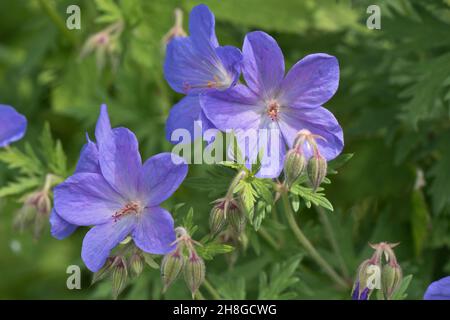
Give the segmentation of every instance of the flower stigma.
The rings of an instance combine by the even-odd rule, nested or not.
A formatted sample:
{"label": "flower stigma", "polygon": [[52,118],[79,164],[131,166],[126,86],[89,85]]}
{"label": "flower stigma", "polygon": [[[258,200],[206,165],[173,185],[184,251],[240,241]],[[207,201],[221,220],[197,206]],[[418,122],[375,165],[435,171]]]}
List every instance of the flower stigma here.
{"label": "flower stigma", "polygon": [[113,218],[115,222],[117,221],[124,216],[131,214],[139,214],[143,211],[143,207],[139,201],[130,201],[121,209],[117,211],[113,214]]}
{"label": "flower stigma", "polygon": [[278,115],[280,110],[280,104],[275,100],[270,100],[267,105],[267,115],[270,117],[272,121],[277,121],[279,117]]}

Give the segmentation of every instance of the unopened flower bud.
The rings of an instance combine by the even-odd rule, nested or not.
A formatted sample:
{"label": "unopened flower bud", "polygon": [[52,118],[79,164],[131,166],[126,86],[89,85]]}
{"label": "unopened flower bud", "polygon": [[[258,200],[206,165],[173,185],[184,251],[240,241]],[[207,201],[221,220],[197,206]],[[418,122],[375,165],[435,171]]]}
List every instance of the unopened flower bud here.
{"label": "unopened flower bud", "polygon": [[112,269],[118,258],[116,257],[108,257],[103,267],[98,271],[94,273],[93,278],[91,284],[93,284],[103,279],[111,273]]}
{"label": "unopened flower bud", "polygon": [[358,268],[357,278],[353,287],[352,296],[353,300],[367,300],[373,290],[379,288],[379,281],[380,269],[379,265],[374,257],[373,257],[362,262]]}
{"label": "unopened flower bud", "polygon": [[388,263],[383,266],[381,277],[383,291],[385,298],[389,300],[394,292],[402,281],[402,271],[400,266],[396,263]]}
{"label": "unopened flower bud", "polygon": [[35,209],[26,204],[20,208],[14,218],[13,223],[13,227],[17,230],[21,232],[22,232],[27,228],[34,222],[36,217],[36,213]]}
{"label": "unopened flower bud", "polygon": [[48,221],[49,216],[51,211],[51,203],[48,191],[44,188],[43,190],[37,191],[27,195],[23,201],[23,206],[18,212],[14,219],[14,227],[20,231],[24,231],[28,227],[33,229],[33,234],[35,239],[39,238]]}
{"label": "unopened flower bud", "polygon": [[284,167],[285,179],[288,186],[292,186],[292,185],[300,176],[304,170],[306,163],[306,159],[302,152],[300,148],[296,149],[292,149],[288,151],[285,158]]}
{"label": "unopened flower bud", "polygon": [[125,288],[128,278],[128,273],[125,259],[122,257],[117,257],[113,267],[112,274],[112,294],[114,299],[116,299],[123,290]]}
{"label": "unopened flower bud", "polygon": [[203,282],[205,277],[205,265],[203,259],[198,256],[196,252],[192,250],[188,259],[185,264],[184,269],[184,276],[186,283],[192,294],[194,296],[200,286]]}
{"label": "unopened flower bud", "polygon": [[142,273],[144,266],[144,259],[140,252],[134,252],[131,257],[130,260],[129,264],[130,268],[131,271],[134,276],[138,276]]}
{"label": "unopened flower bud", "polygon": [[27,198],[26,197],[25,204],[30,206],[36,209],[36,210],[39,214],[47,216],[50,213],[51,209],[51,202],[47,191],[39,191],[32,194],[28,197]]}
{"label": "unopened flower bud", "polygon": [[227,208],[226,213],[226,218],[232,230],[237,234],[241,234],[245,227],[246,222],[246,218],[244,214],[237,203],[234,201],[230,201]]}
{"label": "unopened flower bud", "polygon": [[164,256],[161,265],[161,275],[164,286],[163,291],[165,292],[169,287],[177,278],[181,271],[184,264],[184,257],[181,253],[179,249],[176,250]]}
{"label": "unopened flower bud", "polygon": [[370,259],[363,261],[358,270],[358,279],[360,283],[360,286],[363,288],[370,286],[369,281],[370,275],[374,274],[373,273],[371,269],[375,268],[371,266],[375,266]]}
{"label": "unopened flower bud", "polygon": [[315,154],[309,159],[307,167],[308,176],[311,183],[315,192],[323,181],[326,175],[327,171],[327,163],[326,159],[317,152],[315,152]]}
{"label": "unopened flower bud", "polygon": [[304,143],[308,140],[308,138],[312,136],[312,134],[309,130],[305,129],[301,129],[297,134],[294,140],[293,147],[294,148],[299,149],[303,148]]}
{"label": "unopened flower bud", "polygon": [[219,203],[220,204],[215,205],[211,211],[209,219],[209,224],[212,237],[216,236],[219,233],[223,230],[225,225],[226,225],[226,221],[224,209],[223,204]]}
{"label": "unopened flower bud", "polygon": [[119,20],[101,31],[89,37],[83,46],[80,53],[79,58],[82,59],[91,53],[95,52],[97,66],[100,71],[103,68],[106,58],[110,58],[112,66],[116,68],[116,62],[119,49],[118,41],[124,27],[123,21]]}

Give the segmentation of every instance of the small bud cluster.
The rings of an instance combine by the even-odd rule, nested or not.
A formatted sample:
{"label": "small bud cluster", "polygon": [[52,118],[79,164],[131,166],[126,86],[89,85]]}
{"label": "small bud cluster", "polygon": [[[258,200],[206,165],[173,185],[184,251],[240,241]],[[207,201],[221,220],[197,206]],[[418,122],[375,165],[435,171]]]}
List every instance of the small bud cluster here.
{"label": "small bud cluster", "polygon": [[[312,134],[309,130],[304,129],[299,131],[296,138],[292,149],[287,152],[284,164],[285,182],[288,187],[291,187],[295,182],[305,171],[314,190],[318,188],[325,178],[327,171],[327,161],[321,154],[317,145],[316,139],[323,138],[317,135]],[[307,161],[303,147],[308,147],[312,149],[312,155]]]}
{"label": "small bud cluster", "polygon": [[119,50],[119,38],[124,28],[123,21],[118,21],[99,32],[90,36],[83,46],[80,55],[80,59],[82,59],[93,52],[95,52],[96,57],[96,61],[98,69],[100,70],[104,67],[106,58],[109,57],[111,61],[110,61],[115,70],[118,63],[118,59],[117,55]]}
{"label": "small bud cluster", "polygon": [[393,248],[398,244],[392,244],[384,242],[380,242],[382,243],[370,245],[375,251],[371,258],[364,261],[358,268],[357,277],[352,290],[352,299],[357,300],[368,300],[373,290],[378,289],[382,292],[384,299],[389,300],[402,281],[402,269],[398,263]]}
{"label": "small bud cluster", "polygon": [[161,265],[161,276],[164,286],[164,293],[183,271],[185,281],[193,297],[205,279],[205,265],[203,260],[197,253],[193,245],[201,245],[192,239],[183,227],[176,228],[177,235],[177,239],[175,242],[176,246],[175,250],[164,256]]}
{"label": "small bud cluster", "polygon": [[209,221],[211,236],[213,238],[217,236],[222,232],[233,234],[233,238],[238,238],[242,235],[246,225],[247,220],[246,215],[239,197],[235,198],[234,193],[235,193],[235,189],[239,184],[245,178],[247,174],[245,171],[240,171],[234,178],[231,183],[225,197],[219,199],[214,202],[215,204],[211,211]]}
{"label": "small bud cluster", "polygon": [[95,283],[108,277],[110,277],[112,285],[112,295],[115,300],[128,284],[129,276],[137,277],[142,273],[144,266],[145,258],[144,260],[143,252],[133,245],[133,243],[127,240],[121,243],[123,246],[117,255],[110,256],[107,260],[102,268],[93,275],[92,283]]}
{"label": "small bud cluster", "polygon": [[225,230],[228,225],[229,229],[237,235],[241,234],[245,228],[246,222],[246,217],[240,205],[237,200],[233,199],[229,200],[226,198],[215,200],[215,204],[211,211],[210,216],[209,222],[211,234],[212,238],[216,236],[221,232]]}
{"label": "small bud cluster", "polygon": [[39,238],[48,221],[49,216],[52,209],[50,194],[50,190],[55,178],[54,176],[49,174],[46,178],[45,183],[43,188],[27,195],[23,198],[23,206],[18,211],[13,221],[14,228],[22,232],[23,231],[28,228],[32,228],[34,237],[35,239]]}

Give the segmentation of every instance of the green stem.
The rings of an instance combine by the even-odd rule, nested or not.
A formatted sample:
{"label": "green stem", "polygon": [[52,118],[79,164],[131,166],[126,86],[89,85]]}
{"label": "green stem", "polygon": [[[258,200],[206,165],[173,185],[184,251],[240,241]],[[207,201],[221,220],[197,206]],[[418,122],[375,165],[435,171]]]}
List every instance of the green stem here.
{"label": "green stem", "polygon": [[203,283],[203,284],[205,288],[210,294],[214,300],[220,300],[222,299],[218,292],[217,291],[207,279],[205,279]]}
{"label": "green stem", "polygon": [[76,39],[73,36],[70,32],[66,25],[52,5],[46,0],[38,0],[38,1],[40,5],[43,10],[51,20],[65,37],[70,43],[74,44]]}
{"label": "green stem", "polygon": [[271,214],[272,212],[272,218],[277,222],[279,222],[280,221],[278,213],[277,208],[274,204],[272,207]]}
{"label": "green stem", "polygon": [[237,173],[237,174],[233,179],[230,185],[226,194],[225,199],[229,200],[233,198],[234,190],[240,181],[244,178],[245,178],[246,172],[243,170],[242,170]]}
{"label": "green stem", "polygon": [[197,292],[193,295],[193,299],[196,300],[205,300],[204,296],[203,295],[200,291],[201,290],[197,290]]}
{"label": "green stem", "polygon": [[319,213],[320,219],[323,225],[324,225],[325,231],[327,233],[330,244],[336,256],[337,256],[340,267],[341,270],[345,278],[349,278],[349,271],[346,265],[341,252],[340,247],[337,240],[333,229],[327,214],[326,213],[324,209],[320,207],[316,207],[317,212]]}
{"label": "green stem", "polygon": [[304,234],[296,222],[295,218],[290,205],[288,197],[287,192],[283,192],[282,199],[284,207],[285,215],[288,221],[290,227],[299,242],[305,249],[308,253],[323,270],[341,287],[347,289],[348,285],[346,281],[339,276],[335,271],[328,263],[319,253]]}

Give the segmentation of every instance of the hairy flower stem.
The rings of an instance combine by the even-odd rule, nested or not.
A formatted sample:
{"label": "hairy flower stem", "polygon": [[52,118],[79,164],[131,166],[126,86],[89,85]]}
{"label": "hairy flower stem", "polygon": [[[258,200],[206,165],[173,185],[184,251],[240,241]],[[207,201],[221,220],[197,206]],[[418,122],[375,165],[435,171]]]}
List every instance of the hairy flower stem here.
{"label": "hairy flower stem", "polygon": [[193,299],[196,300],[206,300],[202,293],[201,294],[200,290],[196,290],[198,291],[194,294]]}
{"label": "hairy flower stem", "polygon": [[284,211],[289,225],[294,234],[299,242],[318,265],[320,265],[325,272],[333,279],[336,284],[343,288],[348,289],[349,286],[345,280],[335,272],[335,271],[328,263],[319,253],[304,234],[296,222],[295,218],[290,205],[287,192],[283,192],[282,196],[282,200],[284,207]]}
{"label": "hairy flower stem", "polygon": [[64,179],[58,176],[51,173],[50,173],[46,175],[44,184],[43,191],[47,192],[55,185],[63,181]]}
{"label": "hairy flower stem", "polygon": [[345,278],[349,278],[349,272],[342,255],[341,249],[337,240],[333,229],[327,214],[326,213],[324,209],[320,207],[316,207],[316,210],[319,214],[320,221],[321,221],[325,229],[325,231],[328,237],[328,239],[333,250],[338,260],[340,267],[342,273]]}
{"label": "hairy flower stem", "polygon": [[230,200],[233,198],[234,190],[240,181],[245,178],[246,174],[247,173],[243,170],[241,171],[239,171],[235,177],[233,179],[229,187],[225,197],[226,200]]}
{"label": "hairy flower stem", "polygon": [[207,279],[205,278],[203,285],[205,288],[209,293],[212,296],[213,300],[223,300],[217,291]]}

